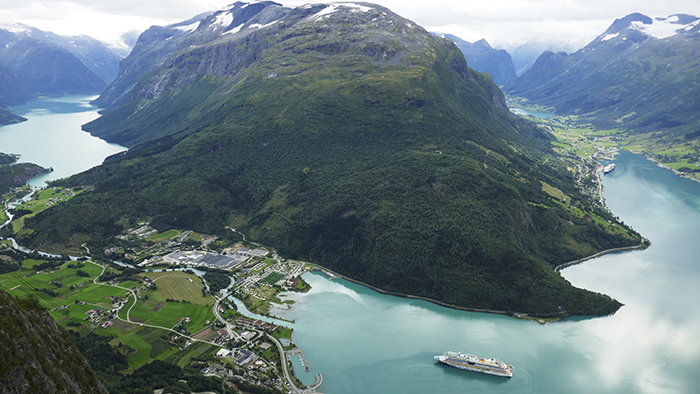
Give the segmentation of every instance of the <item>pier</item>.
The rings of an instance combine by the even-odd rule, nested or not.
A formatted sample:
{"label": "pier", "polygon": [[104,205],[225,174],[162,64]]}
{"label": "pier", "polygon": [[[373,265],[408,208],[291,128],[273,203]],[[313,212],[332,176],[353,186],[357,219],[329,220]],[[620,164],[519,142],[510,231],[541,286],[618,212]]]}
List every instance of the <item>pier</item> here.
{"label": "pier", "polygon": [[302,367],[305,367],[306,372],[310,372],[310,366],[307,361],[304,354],[302,349],[298,347],[296,347],[293,349],[288,351],[287,353],[288,357],[292,355],[298,355],[301,363]]}

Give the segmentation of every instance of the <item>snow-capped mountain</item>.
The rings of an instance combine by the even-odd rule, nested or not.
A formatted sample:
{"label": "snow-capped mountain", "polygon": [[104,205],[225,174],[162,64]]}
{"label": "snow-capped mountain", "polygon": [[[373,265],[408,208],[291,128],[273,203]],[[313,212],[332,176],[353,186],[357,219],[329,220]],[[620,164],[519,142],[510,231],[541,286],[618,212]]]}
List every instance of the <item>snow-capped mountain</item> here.
{"label": "snow-capped mountain", "polygon": [[573,54],[546,52],[541,55],[531,69],[504,87],[504,91],[510,95],[528,98],[531,102],[554,107],[559,114],[591,114],[591,118],[601,127],[622,128],[635,132],[661,131],[679,136],[695,132],[700,121],[700,86],[696,83],[700,74],[700,18],[690,15],[678,14],[663,18],[653,18],[636,13],[614,21],[610,27],[583,48]]}

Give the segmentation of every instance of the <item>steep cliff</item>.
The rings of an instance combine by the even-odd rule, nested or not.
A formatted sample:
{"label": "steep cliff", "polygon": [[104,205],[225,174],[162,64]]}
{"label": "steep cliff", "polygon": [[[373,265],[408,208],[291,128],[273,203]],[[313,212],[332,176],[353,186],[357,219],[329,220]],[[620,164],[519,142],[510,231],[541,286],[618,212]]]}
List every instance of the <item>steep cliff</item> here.
{"label": "steep cliff", "polygon": [[35,299],[15,300],[4,291],[0,291],[0,393],[40,393],[44,394],[57,393],[108,393],[84,358],[77,349],[71,336],[65,331],[59,328],[45,309]]}

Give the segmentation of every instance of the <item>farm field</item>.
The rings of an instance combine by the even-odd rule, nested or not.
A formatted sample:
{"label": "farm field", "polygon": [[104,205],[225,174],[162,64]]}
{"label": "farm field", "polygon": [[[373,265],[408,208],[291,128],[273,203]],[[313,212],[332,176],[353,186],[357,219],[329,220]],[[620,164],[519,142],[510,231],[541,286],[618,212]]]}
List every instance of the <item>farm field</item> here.
{"label": "farm field", "polygon": [[[159,301],[164,301],[168,299],[179,300],[185,300],[192,303],[200,305],[213,305],[213,299],[209,296],[203,296],[202,291],[204,287],[200,278],[194,275],[179,271],[171,271],[169,272],[162,272],[141,274],[142,277],[154,280],[158,289],[155,295]],[[149,291],[146,293],[150,296],[153,291]]]}

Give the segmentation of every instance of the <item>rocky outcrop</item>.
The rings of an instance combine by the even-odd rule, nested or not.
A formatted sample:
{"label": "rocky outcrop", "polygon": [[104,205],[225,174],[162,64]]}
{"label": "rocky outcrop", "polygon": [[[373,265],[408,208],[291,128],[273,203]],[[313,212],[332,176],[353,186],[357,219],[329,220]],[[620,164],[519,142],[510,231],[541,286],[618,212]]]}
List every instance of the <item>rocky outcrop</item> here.
{"label": "rocky outcrop", "polygon": [[58,327],[45,309],[34,299],[22,300],[14,299],[4,292],[0,292],[0,393],[40,393],[44,394],[57,393],[108,393],[75,346],[72,337],[66,332]]}

